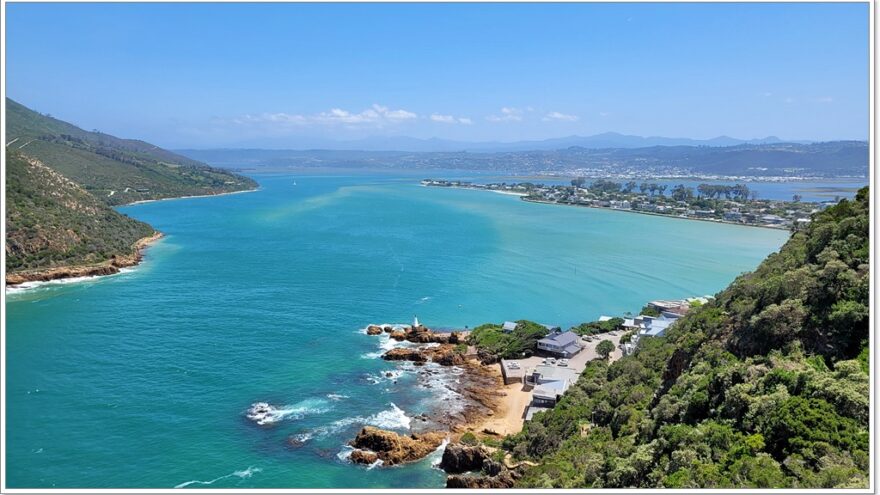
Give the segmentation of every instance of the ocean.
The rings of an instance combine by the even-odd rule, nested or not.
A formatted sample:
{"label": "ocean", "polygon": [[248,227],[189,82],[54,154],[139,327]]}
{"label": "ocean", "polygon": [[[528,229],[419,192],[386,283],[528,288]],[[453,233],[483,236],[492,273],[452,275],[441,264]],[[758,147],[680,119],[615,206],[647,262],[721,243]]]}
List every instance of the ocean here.
{"label": "ocean", "polygon": [[[441,383],[425,389],[413,368],[378,359],[388,337],[367,337],[362,330],[369,323],[410,323],[414,316],[430,327],[463,327],[518,318],[564,326],[639,310],[647,301],[716,293],[786,242],[786,231],[692,221],[604,210],[526,203],[516,197],[482,191],[420,187],[416,177],[388,175],[255,176],[262,188],[255,193],[154,202],[125,207],[120,211],[158,227],[167,237],[148,249],[142,265],[111,277],[48,284],[7,293],[6,317],[7,415],[7,485],[16,488],[184,487],[189,488],[324,488],[442,487],[446,476],[434,467],[439,451],[423,461],[401,467],[369,469],[347,463],[345,445],[365,423],[406,432],[414,416],[440,404],[455,404]],[[268,424],[259,425],[245,417],[249,406],[262,400],[277,407]],[[456,378],[438,374],[436,380]]]}

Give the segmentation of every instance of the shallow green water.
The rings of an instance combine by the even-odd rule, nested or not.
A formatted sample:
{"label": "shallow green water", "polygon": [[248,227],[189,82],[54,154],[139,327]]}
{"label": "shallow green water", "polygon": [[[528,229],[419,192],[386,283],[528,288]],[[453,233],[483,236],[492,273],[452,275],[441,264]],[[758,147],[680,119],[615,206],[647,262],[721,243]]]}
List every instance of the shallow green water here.
{"label": "shallow green water", "polygon": [[[381,340],[358,331],[368,323],[409,322],[415,313],[426,325],[454,327],[521,318],[563,326],[638,309],[648,300],[715,293],[783,244],[786,232],[581,208],[524,203],[514,197],[484,192],[420,187],[414,179],[385,176],[295,177],[259,176],[260,192],[203,199],[174,200],[127,207],[124,211],[161,229],[168,236],[149,250],[145,263],[131,272],[98,280],[48,285],[7,295],[7,474],[10,487],[173,487],[191,482],[188,487],[431,487],[443,485],[444,475],[431,467],[432,459],[406,467],[366,469],[348,464],[338,455],[363,423],[404,429],[409,418],[442,400],[435,390],[416,386],[415,375],[404,371],[395,381],[382,374],[396,367],[376,358]],[[257,426],[244,415],[254,401],[268,401],[288,414],[271,426]],[[286,446],[290,434],[306,440],[298,449]]]}

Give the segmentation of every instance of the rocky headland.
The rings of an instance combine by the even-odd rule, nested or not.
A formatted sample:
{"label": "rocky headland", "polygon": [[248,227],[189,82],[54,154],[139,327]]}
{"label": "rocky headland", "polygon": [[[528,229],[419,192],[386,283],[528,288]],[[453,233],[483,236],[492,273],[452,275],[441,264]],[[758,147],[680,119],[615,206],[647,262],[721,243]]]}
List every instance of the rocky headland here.
{"label": "rocky headland", "polygon": [[143,260],[143,251],[147,246],[163,237],[162,233],[156,231],[153,235],[140,239],[133,245],[131,254],[115,255],[108,260],[98,264],[65,266],[34,270],[15,272],[6,275],[6,286],[13,286],[28,282],[42,282],[67,278],[111,275],[119,272],[123,268],[137,265]]}

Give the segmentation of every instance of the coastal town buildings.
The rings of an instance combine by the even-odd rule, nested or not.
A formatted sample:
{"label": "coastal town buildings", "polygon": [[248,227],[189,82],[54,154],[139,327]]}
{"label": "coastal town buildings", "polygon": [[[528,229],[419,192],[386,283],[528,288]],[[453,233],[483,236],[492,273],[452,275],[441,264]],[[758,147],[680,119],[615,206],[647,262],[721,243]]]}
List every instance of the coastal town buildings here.
{"label": "coastal town buildings", "polygon": [[634,189],[605,179],[597,179],[593,184],[565,185],[560,184],[508,183],[477,184],[469,182],[426,179],[421,182],[426,186],[463,188],[496,191],[520,195],[522,200],[528,201],[608,209],[699,220],[784,229],[795,229],[803,225],[798,219],[808,219],[810,215],[836,202],[816,203],[812,202],[759,199],[743,184],[730,185],[702,184],[696,188],[679,185],[667,192],[668,185],[644,182]]}

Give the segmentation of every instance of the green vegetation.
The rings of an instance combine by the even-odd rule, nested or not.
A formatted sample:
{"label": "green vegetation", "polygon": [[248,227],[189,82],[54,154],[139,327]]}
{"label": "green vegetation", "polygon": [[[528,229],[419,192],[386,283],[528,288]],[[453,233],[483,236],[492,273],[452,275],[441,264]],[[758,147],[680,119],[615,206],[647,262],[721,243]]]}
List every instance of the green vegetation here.
{"label": "green vegetation", "polygon": [[603,322],[597,321],[586,323],[582,323],[579,325],[571,328],[570,330],[580,335],[592,335],[610,332],[619,329],[624,322],[623,318],[615,317]]}
{"label": "green vegetation", "polygon": [[642,308],[639,314],[641,315],[658,317],[662,314],[657,308],[649,304]]}
{"label": "green vegetation", "polygon": [[75,264],[92,264],[109,260],[115,255],[133,254],[133,245],[137,240],[151,235],[155,232],[149,225],[120,214],[84,190],[80,186],[37,161],[7,150],[6,191],[6,267],[7,273]]}
{"label": "green vegetation", "polygon": [[604,359],[607,359],[609,355],[613,352],[615,347],[613,342],[609,340],[603,340],[597,345],[596,350],[597,354]]}
{"label": "green vegetation", "polygon": [[503,333],[500,325],[488,323],[481,325],[473,329],[468,338],[469,343],[477,347],[480,352],[487,354],[496,358],[511,359],[533,354],[536,348],[536,342],[548,334],[548,329],[542,325],[526,320],[519,320],[515,330],[510,333]]}
{"label": "green vegetation", "polygon": [[141,200],[158,199],[191,195],[205,195],[254,189],[257,185],[253,180],[221,169],[214,168],[142,141],[122,139],[99,132],[88,132],[73,125],[33,111],[7,98],[6,100],[8,149],[33,157],[80,185],[99,199],[111,205],[119,205]]}
{"label": "green vegetation", "polygon": [[471,432],[465,432],[460,438],[458,442],[467,445],[474,446],[480,443],[479,439]]}
{"label": "green vegetation", "polygon": [[867,187],[853,199],[815,214],[811,225],[795,233],[779,252],[771,255],[753,272],[739,277],[713,301],[696,308],[671,327],[666,337],[642,339],[636,352],[611,364],[603,360],[592,360],[556,407],[527,422],[522,433],[505,438],[503,446],[517,458],[538,461],[517,483],[524,487],[617,487],[718,488],[743,487],[834,488],[867,487],[869,471],[869,432],[868,319],[869,201]]}

